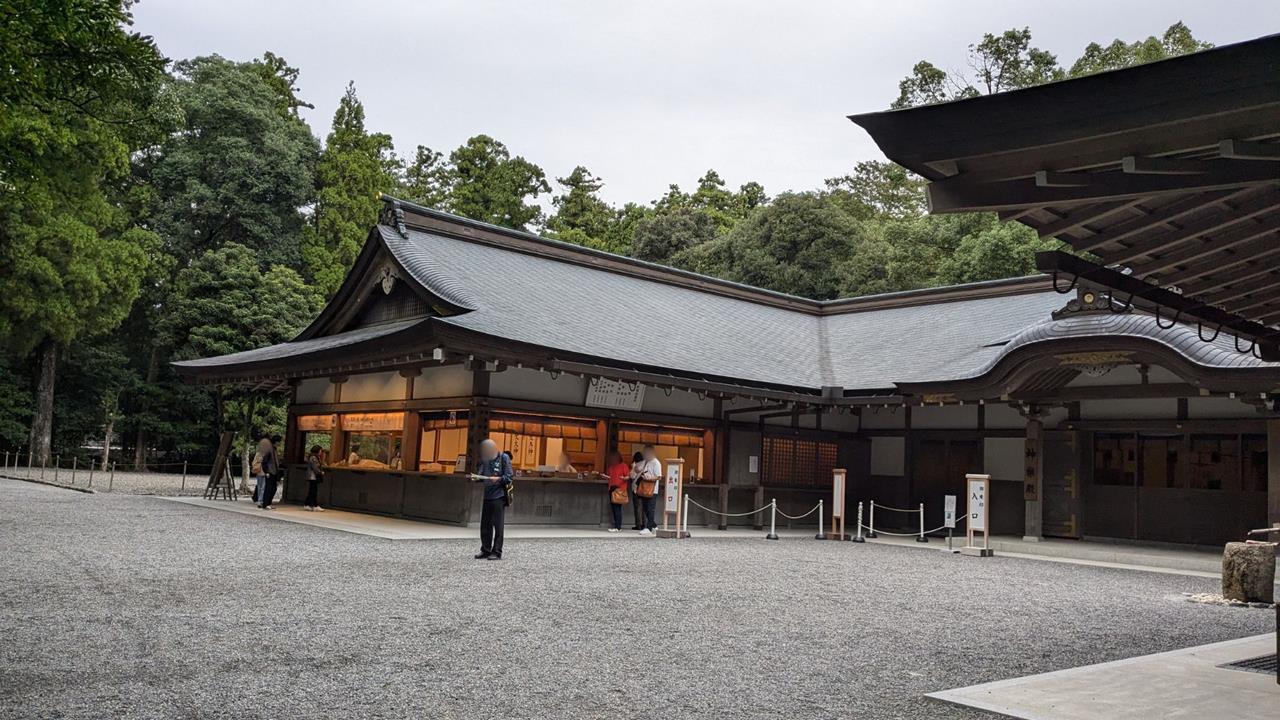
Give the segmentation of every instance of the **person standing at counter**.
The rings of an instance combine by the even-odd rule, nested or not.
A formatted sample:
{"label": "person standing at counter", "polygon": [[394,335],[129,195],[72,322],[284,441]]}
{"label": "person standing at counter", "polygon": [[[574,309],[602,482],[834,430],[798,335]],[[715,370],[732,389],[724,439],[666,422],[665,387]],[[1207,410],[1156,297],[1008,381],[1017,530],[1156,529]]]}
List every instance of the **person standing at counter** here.
{"label": "person standing at counter", "polygon": [[479,450],[480,460],[477,471],[474,477],[483,483],[483,503],[481,517],[481,550],[474,558],[494,560],[501,559],[503,548],[505,511],[507,492],[512,482],[513,472],[511,463],[507,456],[499,452],[496,442],[491,439],[486,439],[481,442]]}
{"label": "person standing at counter", "polygon": [[645,527],[640,531],[640,535],[652,535],[656,525],[655,515],[657,488],[662,476],[662,464],[656,457],[656,448],[652,445],[645,445],[642,450],[643,460],[641,471],[636,483],[638,492],[641,496],[645,519]]}
{"label": "person standing at counter", "polygon": [[319,506],[317,497],[319,484],[323,481],[323,471],[324,449],[319,445],[314,445],[311,449],[307,461],[307,473],[308,489],[304,505],[305,509],[313,511],[321,511],[324,509]]}
{"label": "person standing at counter", "polygon": [[644,524],[642,504],[642,500],[637,491],[636,482],[642,473],[644,464],[644,458],[642,452],[634,452],[632,458],[631,470],[629,476],[631,496],[631,501],[634,517],[634,525],[632,530],[639,531],[644,529]]}
{"label": "person standing at counter", "polygon": [[606,465],[612,524],[608,531],[614,533],[620,532],[622,523],[622,507],[629,503],[628,492],[628,486],[630,482],[630,466],[626,464],[621,454],[614,450],[608,456]]}

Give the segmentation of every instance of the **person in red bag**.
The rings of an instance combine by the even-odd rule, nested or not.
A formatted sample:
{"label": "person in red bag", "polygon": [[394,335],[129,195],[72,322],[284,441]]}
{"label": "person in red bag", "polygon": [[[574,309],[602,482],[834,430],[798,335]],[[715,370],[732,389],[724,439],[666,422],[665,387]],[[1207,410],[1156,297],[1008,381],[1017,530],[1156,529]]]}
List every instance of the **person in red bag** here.
{"label": "person in red bag", "polygon": [[607,532],[615,533],[620,532],[622,525],[622,508],[630,502],[628,487],[630,483],[630,467],[624,460],[620,452],[614,451],[609,453],[606,460],[606,474],[610,496],[610,504],[612,525]]}

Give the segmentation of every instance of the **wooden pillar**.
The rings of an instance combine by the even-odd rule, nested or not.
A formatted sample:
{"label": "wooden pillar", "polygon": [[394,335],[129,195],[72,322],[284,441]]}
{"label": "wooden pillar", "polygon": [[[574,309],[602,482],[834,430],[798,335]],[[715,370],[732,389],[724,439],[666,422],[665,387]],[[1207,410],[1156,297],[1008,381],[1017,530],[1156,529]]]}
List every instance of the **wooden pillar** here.
{"label": "wooden pillar", "polygon": [[1280,523],[1280,419],[1267,419],[1267,480],[1267,491],[1268,505],[1267,518],[1268,524],[1273,526]]}
{"label": "wooden pillar", "polygon": [[[420,452],[419,448],[421,436],[421,416],[417,411],[406,410],[404,416],[401,451],[402,469],[406,470],[417,471]],[[409,368],[400,371],[400,375],[405,378],[405,387],[404,398],[407,403],[413,400],[416,379],[421,375],[421,368]]]}
{"label": "wooden pillar", "polygon": [[[346,433],[342,426],[342,417],[338,415],[331,440],[330,459],[331,463],[343,461],[347,458],[347,452]],[[347,379],[346,376],[330,378],[333,385],[333,402],[336,406],[342,402],[342,388]]]}
{"label": "wooden pillar", "polygon": [[1024,540],[1039,541],[1043,534],[1042,496],[1043,456],[1043,422],[1039,413],[1028,413],[1026,429],[1025,452],[1025,465],[1023,481],[1023,487],[1025,507],[1024,530]]}
{"label": "wooden pillar", "polygon": [[474,468],[478,461],[479,455],[479,446],[483,440],[489,437],[489,424],[490,410],[489,401],[490,373],[482,368],[478,368],[473,371],[473,388],[468,421],[467,446],[467,456],[468,468]]}
{"label": "wooden pillar", "polygon": [[303,446],[303,435],[298,431],[297,417],[294,410],[297,400],[297,389],[298,383],[293,379],[290,383],[290,400],[287,414],[285,432],[285,462],[291,464],[299,464],[305,461],[306,450]]}

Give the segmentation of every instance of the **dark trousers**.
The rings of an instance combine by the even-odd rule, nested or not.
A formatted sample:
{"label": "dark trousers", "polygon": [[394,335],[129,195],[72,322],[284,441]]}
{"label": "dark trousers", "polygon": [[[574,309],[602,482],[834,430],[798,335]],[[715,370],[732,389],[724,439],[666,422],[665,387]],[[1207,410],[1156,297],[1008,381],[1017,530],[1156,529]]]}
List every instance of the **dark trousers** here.
{"label": "dark trousers", "polygon": [[645,519],[644,527],[652,530],[656,528],[655,514],[657,496],[650,497],[641,497]]}
{"label": "dark trousers", "polygon": [[612,516],[612,527],[616,529],[621,529],[622,523],[622,511],[623,505],[620,504],[610,503],[610,507]]}
{"label": "dark trousers", "polygon": [[279,473],[272,473],[267,476],[265,491],[263,497],[263,507],[273,504],[278,485],[279,477]]}
{"label": "dark trousers", "polygon": [[311,480],[308,483],[308,490],[304,504],[305,507],[316,507],[318,503],[317,497],[319,481]]}
{"label": "dark trousers", "polygon": [[634,526],[636,529],[643,528],[644,526],[642,497],[635,493],[633,488],[631,496],[631,500],[634,516]]}
{"label": "dark trousers", "polygon": [[501,556],[503,551],[505,500],[501,498],[497,499],[486,499],[483,504],[481,518],[481,552]]}

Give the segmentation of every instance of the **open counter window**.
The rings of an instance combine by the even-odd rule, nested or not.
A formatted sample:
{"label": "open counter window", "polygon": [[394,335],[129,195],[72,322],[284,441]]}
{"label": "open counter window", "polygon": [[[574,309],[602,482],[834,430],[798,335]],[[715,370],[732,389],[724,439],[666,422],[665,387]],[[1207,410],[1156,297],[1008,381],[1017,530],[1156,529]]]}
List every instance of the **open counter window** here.
{"label": "open counter window", "polygon": [[453,410],[448,411],[425,413],[421,415],[421,439],[419,448],[418,469],[425,472],[454,472],[459,458],[466,456],[469,416],[466,410]]}
{"label": "open counter window", "polygon": [[333,464],[359,468],[398,469],[402,468],[401,447],[404,419],[404,413],[348,413],[340,416],[340,427],[346,434],[346,457]]}
{"label": "open counter window", "polygon": [[336,421],[335,415],[328,415],[315,415],[297,416],[296,421],[298,430],[301,434],[304,455],[310,452],[311,447],[318,445],[327,453],[331,450]]}
{"label": "open counter window", "polygon": [[511,453],[514,467],[524,471],[553,472],[558,474],[602,472],[598,458],[600,435],[599,420],[543,415],[496,413],[490,419],[490,437],[498,444],[500,449]]}
{"label": "open counter window", "polygon": [[669,459],[677,457],[684,459],[685,481],[691,483],[706,479],[705,464],[708,432],[700,429],[623,423],[618,426],[618,448],[627,462],[646,445],[653,445],[658,458],[665,467]]}

